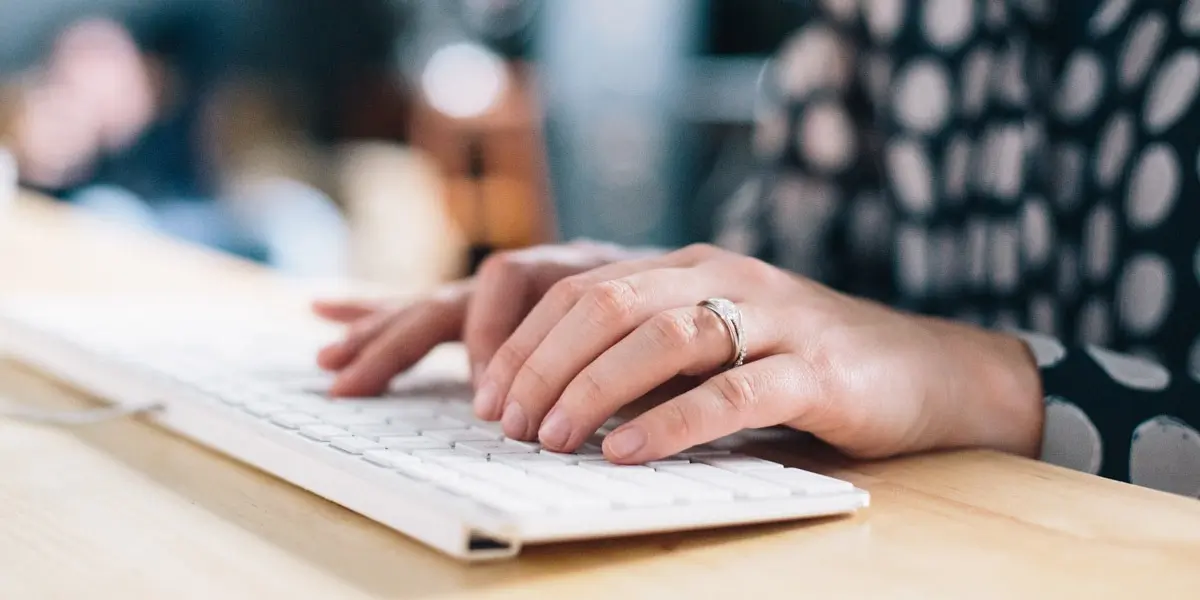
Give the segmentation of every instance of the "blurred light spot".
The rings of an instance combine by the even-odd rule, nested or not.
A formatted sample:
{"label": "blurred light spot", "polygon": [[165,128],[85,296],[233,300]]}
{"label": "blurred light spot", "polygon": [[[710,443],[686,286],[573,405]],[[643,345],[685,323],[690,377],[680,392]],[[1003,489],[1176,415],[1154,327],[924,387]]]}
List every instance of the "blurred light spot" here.
{"label": "blurred light spot", "polygon": [[480,116],[487,111],[497,102],[507,83],[504,65],[501,59],[481,46],[467,43],[458,43],[441,48],[434,53],[424,70],[422,77],[423,90],[430,104],[442,113],[455,118],[467,118]]}

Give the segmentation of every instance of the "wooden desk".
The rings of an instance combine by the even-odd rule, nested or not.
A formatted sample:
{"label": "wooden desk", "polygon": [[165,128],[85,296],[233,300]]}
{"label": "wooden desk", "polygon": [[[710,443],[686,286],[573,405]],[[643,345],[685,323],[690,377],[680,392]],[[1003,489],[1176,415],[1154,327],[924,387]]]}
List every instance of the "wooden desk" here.
{"label": "wooden desk", "polygon": [[[952,597],[957,598],[1077,597],[1195,598],[1200,592],[1200,503],[995,454],[970,452],[857,465],[826,461],[819,467],[872,491],[873,507],[852,518],[531,548],[517,561],[468,568],[341,508],[144,423],[125,420],[71,431],[0,421],[0,598],[451,598],[455,597],[636,598]],[[0,292],[161,290],[301,303],[292,289],[243,264],[137,234],[116,231],[25,199],[15,212],[0,219]],[[90,401],[12,363],[0,364],[0,394],[39,406],[74,406]]]}

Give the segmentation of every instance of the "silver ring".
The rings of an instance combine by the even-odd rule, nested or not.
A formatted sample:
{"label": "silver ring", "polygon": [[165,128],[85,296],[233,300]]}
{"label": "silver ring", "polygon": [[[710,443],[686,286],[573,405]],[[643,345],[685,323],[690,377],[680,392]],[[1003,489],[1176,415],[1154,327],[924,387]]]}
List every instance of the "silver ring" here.
{"label": "silver ring", "polygon": [[733,347],[732,357],[725,368],[736,368],[743,365],[747,354],[747,346],[741,312],[734,302],[724,298],[709,298],[698,304],[711,311],[721,319],[730,337]]}

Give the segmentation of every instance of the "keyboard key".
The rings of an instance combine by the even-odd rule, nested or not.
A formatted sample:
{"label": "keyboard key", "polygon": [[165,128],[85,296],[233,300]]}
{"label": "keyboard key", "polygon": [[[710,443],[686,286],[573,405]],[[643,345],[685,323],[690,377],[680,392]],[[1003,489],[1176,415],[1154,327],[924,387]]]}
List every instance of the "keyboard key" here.
{"label": "keyboard key", "polygon": [[744,455],[730,455],[728,456],[713,456],[697,458],[695,462],[709,465],[724,470],[736,472],[742,472],[766,469],[782,469],[784,466],[778,463]]}
{"label": "keyboard key", "polygon": [[218,400],[230,406],[242,406],[254,402],[264,401],[264,395],[251,392],[232,392],[223,394],[217,395]]}
{"label": "keyboard key", "polygon": [[389,419],[420,418],[427,418],[436,416],[434,410],[430,408],[411,406],[404,406],[400,404],[392,403],[386,403],[379,405],[364,404],[359,406],[355,409],[364,414],[369,414],[382,417]]}
{"label": "keyboard key", "polygon": [[454,470],[465,475],[494,482],[501,482],[524,481],[527,477],[525,473],[510,466],[476,460],[468,462],[460,462],[449,467]]}
{"label": "keyboard key", "polygon": [[584,493],[565,485],[559,484],[546,479],[535,477],[526,477],[524,481],[520,482],[521,491],[544,502],[552,508],[558,510],[602,510],[612,508],[612,503],[609,499],[597,495]]}
{"label": "keyboard key", "polygon": [[670,465],[661,467],[656,470],[729,490],[737,497],[741,498],[756,499],[779,498],[791,495],[790,490],[786,487],[770,483],[759,479],[720,469],[704,464],[689,464],[685,465]]}
{"label": "keyboard key", "polygon": [[503,436],[486,430],[475,428],[470,429],[438,430],[428,431],[425,435],[427,437],[448,443],[468,442],[475,441],[498,441]]}
{"label": "keyboard key", "polygon": [[456,480],[462,478],[458,473],[444,466],[436,464],[421,462],[415,463],[397,462],[391,466],[400,473],[415,479],[437,483],[442,483]]}
{"label": "keyboard key", "polygon": [[363,453],[363,458],[369,462],[383,467],[392,468],[405,464],[419,464],[421,459],[409,454],[403,452],[392,450],[370,450]]}
{"label": "keyboard key", "polygon": [[300,412],[304,412],[312,415],[324,418],[339,415],[351,415],[358,414],[356,409],[334,405],[327,401],[321,400],[315,400],[310,402],[301,402],[289,404],[290,409]]}
{"label": "keyboard key", "polygon": [[576,450],[571,453],[582,458],[586,457],[591,458],[596,457],[603,458],[603,451],[601,445],[594,443],[584,443]]}
{"label": "keyboard key", "polygon": [[677,454],[669,458],[685,459],[691,461],[695,461],[701,458],[721,456],[727,456],[731,454],[730,450],[712,449],[691,449]]}
{"label": "keyboard key", "polygon": [[532,498],[516,494],[497,485],[482,481],[462,478],[438,483],[441,487],[485,505],[507,512],[516,513],[525,513],[542,512],[547,508]]}
{"label": "keyboard key", "polygon": [[552,480],[577,488],[582,491],[610,500],[619,505],[633,508],[669,505],[673,503],[673,497],[664,493],[600,475],[586,470],[580,466],[568,466],[531,470],[530,477]]}
{"label": "keyboard key", "polygon": [[365,413],[387,414],[393,416],[413,416],[413,418],[420,418],[420,416],[433,416],[440,412],[439,404],[430,404],[397,400],[385,400],[385,398],[338,398],[334,402],[360,410]]}
{"label": "keyboard key", "polygon": [[377,450],[384,449],[384,446],[374,441],[363,438],[350,436],[352,437],[337,437],[330,440],[330,445],[337,449],[350,454],[360,455],[364,452],[370,450]]}
{"label": "keyboard key", "polygon": [[490,462],[508,465],[518,469],[525,470],[542,466],[560,466],[568,464],[574,464],[568,459],[564,459],[559,457],[538,453],[520,453],[516,454],[499,454],[493,455],[489,458]]}
{"label": "keyboard key", "polygon": [[433,417],[407,417],[389,418],[387,422],[408,426],[420,432],[435,430],[465,429],[469,426],[461,421],[447,417],[435,416]]}
{"label": "keyboard key", "polygon": [[356,435],[377,441],[382,437],[410,436],[414,436],[418,435],[417,430],[406,426],[395,424],[375,424],[373,425],[358,425],[347,427],[348,430]]}
{"label": "keyboard key", "polygon": [[536,453],[541,450],[541,444],[534,442],[526,442],[507,438],[503,438],[502,441],[505,445],[523,448],[531,452]]}
{"label": "keyboard key", "polygon": [[287,406],[273,402],[260,401],[245,404],[242,408],[245,412],[258,417],[265,417],[274,413],[287,411],[291,410]]}
{"label": "keyboard key", "polygon": [[476,428],[481,429],[495,433],[501,436],[504,434],[502,424],[497,421],[477,421],[473,427]]}
{"label": "keyboard key", "polygon": [[310,414],[292,412],[283,412],[279,413],[275,413],[270,416],[270,421],[279,426],[290,429],[296,429],[301,426],[317,424],[321,421]]}
{"label": "keyboard key", "polygon": [[572,453],[558,453],[543,449],[540,454],[553,457],[567,464],[575,464],[585,462],[590,462],[594,461],[607,462],[603,455],[583,455]]}
{"label": "keyboard key", "polygon": [[620,470],[611,472],[611,477],[650,489],[666,493],[686,503],[730,502],[734,500],[734,494],[729,490],[698,482],[662,472],[627,471]]}
{"label": "keyboard key", "polygon": [[336,437],[341,437],[352,436],[351,432],[339,427],[321,424],[309,425],[300,427],[299,431],[301,435],[319,441],[326,442]]}
{"label": "keyboard key", "polygon": [[409,451],[433,449],[449,449],[450,445],[442,442],[418,436],[401,436],[397,437],[381,437],[376,441],[380,444],[390,449],[405,451]]}
{"label": "keyboard key", "polygon": [[476,420],[472,403],[468,401],[451,400],[444,403],[439,407],[437,412],[442,415],[451,417],[470,422]]}
{"label": "keyboard key", "polygon": [[463,452],[448,448],[439,448],[441,449],[412,450],[412,456],[416,457],[423,461],[449,465],[453,463],[464,463],[487,464],[482,458],[476,455]]}
{"label": "keyboard key", "polygon": [[380,399],[371,399],[370,402],[381,403],[388,403],[401,407],[417,409],[421,408],[430,410],[436,413],[441,411],[446,402],[444,398],[410,395],[397,395],[389,393]]}
{"label": "keyboard key", "polygon": [[669,458],[656,461],[652,461],[645,464],[645,466],[653,469],[657,469],[661,467],[686,465],[691,463],[691,461],[687,459],[677,458]]}
{"label": "keyboard key", "polygon": [[327,399],[321,396],[309,394],[274,394],[270,400],[290,406],[301,406],[305,407],[318,406],[332,406],[333,404]]}
{"label": "keyboard key", "polygon": [[483,441],[463,442],[456,444],[456,448],[475,453],[481,456],[490,456],[498,454],[532,453],[537,451],[536,445],[510,440],[503,440],[501,441]]}
{"label": "keyboard key", "polygon": [[782,469],[767,469],[748,471],[746,475],[786,487],[796,493],[807,495],[816,495],[846,492],[852,491],[854,487],[852,483],[825,476],[800,469],[790,468]]}
{"label": "keyboard key", "polygon": [[618,473],[632,473],[641,472],[655,474],[654,469],[645,466],[627,465],[617,465],[605,462],[595,461],[587,461],[579,463],[580,467],[592,472],[607,476],[613,476]]}
{"label": "keyboard key", "polygon": [[430,400],[407,399],[386,397],[340,397],[332,400],[337,403],[364,409],[373,408],[381,408],[408,409],[414,411],[425,411],[425,414],[431,414],[441,406],[442,402],[436,399]]}
{"label": "keyboard key", "polygon": [[531,477],[516,468],[501,464],[489,462],[485,463],[458,463],[448,466],[467,477],[483,480],[524,495],[536,498],[555,509],[600,509],[607,508],[612,504],[605,499],[583,493],[566,486],[541,478]]}
{"label": "keyboard key", "polygon": [[378,416],[356,413],[329,414],[322,415],[321,420],[327,424],[346,427],[351,426],[378,425],[386,424],[387,420]]}

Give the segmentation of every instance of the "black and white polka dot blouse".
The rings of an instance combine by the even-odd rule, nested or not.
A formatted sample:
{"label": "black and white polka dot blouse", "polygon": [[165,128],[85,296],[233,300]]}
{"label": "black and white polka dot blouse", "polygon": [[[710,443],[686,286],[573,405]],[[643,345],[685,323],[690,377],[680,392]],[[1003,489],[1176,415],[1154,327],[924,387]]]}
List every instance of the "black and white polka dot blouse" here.
{"label": "black and white polka dot blouse", "polygon": [[718,242],[845,289],[904,308],[1021,332],[1037,356],[1047,399],[1043,460],[1103,476],[1191,496],[1200,493],[1200,271],[1200,0],[1137,2],[1130,0],[810,0],[810,13],[766,72],[755,143],[766,167],[732,198],[723,212]]}

